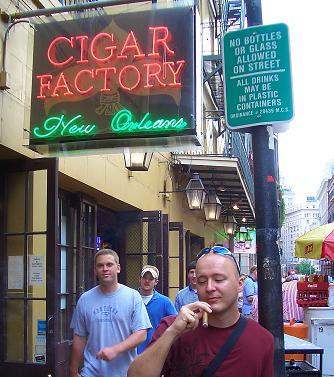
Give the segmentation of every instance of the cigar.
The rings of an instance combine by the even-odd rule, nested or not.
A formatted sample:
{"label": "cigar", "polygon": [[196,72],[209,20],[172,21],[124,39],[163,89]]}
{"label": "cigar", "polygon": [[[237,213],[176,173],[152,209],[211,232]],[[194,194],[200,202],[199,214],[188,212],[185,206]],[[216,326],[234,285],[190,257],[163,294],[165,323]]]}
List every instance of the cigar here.
{"label": "cigar", "polygon": [[202,321],[203,323],[203,327],[207,328],[208,326],[208,314],[205,310],[203,313]]}

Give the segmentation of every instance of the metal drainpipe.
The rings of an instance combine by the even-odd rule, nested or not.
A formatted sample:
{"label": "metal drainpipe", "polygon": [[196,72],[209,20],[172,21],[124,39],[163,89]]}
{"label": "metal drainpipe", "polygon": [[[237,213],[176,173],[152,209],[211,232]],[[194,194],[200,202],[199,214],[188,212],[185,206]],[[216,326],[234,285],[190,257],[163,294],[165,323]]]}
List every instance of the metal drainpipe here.
{"label": "metal drainpipe", "polygon": [[[65,6],[48,8],[14,13],[9,15],[4,12],[1,13],[1,17],[3,21],[8,22],[11,20],[15,20],[32,17],[41,16],[49,16],[55,14],[70,12],[72,11],[85,10],[96,8],[102,8],[106,7],[126,4],[146,2],[142,0],[104,0],[100,1],[85,3],[77,4]],[[157,1],[152,0],[152,4]]]}

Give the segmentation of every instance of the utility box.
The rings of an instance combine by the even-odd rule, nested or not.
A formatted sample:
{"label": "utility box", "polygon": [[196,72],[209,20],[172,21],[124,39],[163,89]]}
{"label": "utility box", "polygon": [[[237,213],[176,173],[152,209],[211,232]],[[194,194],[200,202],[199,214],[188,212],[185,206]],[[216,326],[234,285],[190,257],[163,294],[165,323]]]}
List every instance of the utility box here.
{"label": "utility box", "polygon": [[[325,377],[334,376],[334,318],[317,318],[311,319],[311,324],[310,333],[311,341],[324,349],[323,364],[323,376]],[[312,355],[312,364],[317,366],[316,361]]]}
{"label": "utility box", "polygon": [[[321,307],[316,308],[309,307],[311,308],[305,308],[305,316],[304,321],[309,327],[309,341],[324,349],[322,370],[324,377],[334,377],[334,329],[334,308],[326,307],[321,308]],[[310,363],[319,369],[319,360],[313,355]]]}

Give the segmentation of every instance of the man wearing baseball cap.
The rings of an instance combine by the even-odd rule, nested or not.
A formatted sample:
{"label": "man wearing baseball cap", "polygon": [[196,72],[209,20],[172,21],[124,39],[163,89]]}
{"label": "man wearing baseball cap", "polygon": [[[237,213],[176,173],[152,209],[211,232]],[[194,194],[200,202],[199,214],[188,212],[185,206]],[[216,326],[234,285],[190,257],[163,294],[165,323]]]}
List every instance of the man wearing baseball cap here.
{"label": "man wearing baseball cap", "polygon": [[155,287],[158,283],[159,274],[159,270],[154,266],[150,265],[146,265],[142,267],[141,275],[139,281],[140,282],[139,293],[140,293],[147,310],[152,326],[147,332],[147,336],[146,340],[137,347],[138,354],[143,352],[150,342],[152,337],[155,330],[159,324],[161,319],[165,317],[170,315],[177,314],[176,310],[173,304],[169,298],[161,294],[155,290]]}

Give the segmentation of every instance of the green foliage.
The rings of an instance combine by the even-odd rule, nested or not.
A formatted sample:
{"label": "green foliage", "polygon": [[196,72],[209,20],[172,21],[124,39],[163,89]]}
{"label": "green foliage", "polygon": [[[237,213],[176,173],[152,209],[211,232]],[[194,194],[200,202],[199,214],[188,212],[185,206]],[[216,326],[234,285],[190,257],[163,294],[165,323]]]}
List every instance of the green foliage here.
{"label": "green foliage", "polygon": [[303,261],[299,264],[296,267],[297,270],[299,274],[308,275],[313,274],[315,273],[315,269],[311,262],[308,260],[304,260],[306,261]]}

